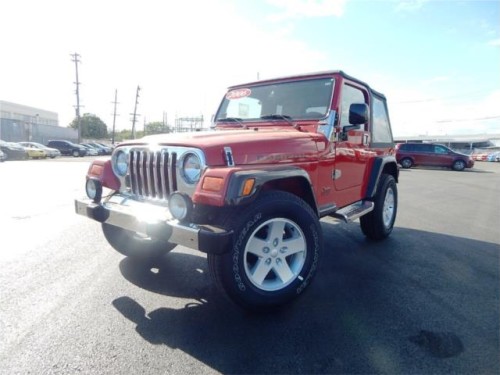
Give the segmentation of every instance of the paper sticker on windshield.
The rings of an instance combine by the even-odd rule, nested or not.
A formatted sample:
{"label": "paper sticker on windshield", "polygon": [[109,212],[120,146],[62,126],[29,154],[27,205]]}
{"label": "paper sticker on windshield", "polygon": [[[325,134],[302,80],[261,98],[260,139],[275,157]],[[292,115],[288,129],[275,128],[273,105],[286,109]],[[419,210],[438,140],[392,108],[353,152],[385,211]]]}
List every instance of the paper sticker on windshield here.
{"label": "paper sticker on windshield", "polygon": [[251,90],[247,88],[243,88],[245,89],[238,89],[230,91],[226,94],[226,99],[231,100],[243,98],[248,96],[251,94]]}

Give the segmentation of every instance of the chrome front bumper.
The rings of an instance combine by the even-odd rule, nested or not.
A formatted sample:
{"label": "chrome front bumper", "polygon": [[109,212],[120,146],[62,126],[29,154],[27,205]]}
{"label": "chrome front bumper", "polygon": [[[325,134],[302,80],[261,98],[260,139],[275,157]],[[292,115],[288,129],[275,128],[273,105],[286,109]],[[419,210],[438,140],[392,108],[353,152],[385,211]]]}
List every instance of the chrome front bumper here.
{"label": "chrome front bumper", "polygon": [[211,226],[182,223],[171,217],[168,208],[140,202],[119,195],[115,195],[103,202],[95,203],[89,199],[75,199],[75,209],[76,213],[102,223],[107,223],[131,231],[145,234],[153,238],[158,238],[173,243],[208,253],[220,254],[228,251],[234,232]]}

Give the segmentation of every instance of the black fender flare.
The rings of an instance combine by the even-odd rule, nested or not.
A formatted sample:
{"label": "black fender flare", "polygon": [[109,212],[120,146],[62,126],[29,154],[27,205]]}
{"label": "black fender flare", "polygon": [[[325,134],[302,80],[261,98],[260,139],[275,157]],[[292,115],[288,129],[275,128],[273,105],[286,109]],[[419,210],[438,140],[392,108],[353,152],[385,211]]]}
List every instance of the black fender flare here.
{"label": "black fender flare", "polygon": [[374,197],[377,191],[378,184],[382,173],[386,173],[391,174],[394,178],[396,182],[398,182],[399,174],[399,170],[395,156],[389,155],[386,156],[376,157],[372,164],[372,166],[365,192],[365,198],[370,199]]}
{"label": "black fender flare", "polygon": [[[264,169],[241,170],[236,172],[231,176],[225,198],[225,204],[228,206],[237,206],[249,204],[253,201],[258,198],[260,192],[265,185],[275,181],[284,181],[298,178],[303,185],[308,191],[308,197],[300,197],[310,204],[314,211],[317,212],[317,205],[310,177],[306,170],[293,166],[284,167]],[[246,196],[242,196],[242,190],[244,182],[251,178],[255,179],[254,187],[250,195]]]}

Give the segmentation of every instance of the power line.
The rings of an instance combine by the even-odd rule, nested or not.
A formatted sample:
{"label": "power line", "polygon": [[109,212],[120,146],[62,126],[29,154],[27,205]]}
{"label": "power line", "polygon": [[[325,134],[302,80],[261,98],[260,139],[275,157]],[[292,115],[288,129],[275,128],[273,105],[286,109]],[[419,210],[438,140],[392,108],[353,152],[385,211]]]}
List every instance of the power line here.
{"label": "power line", "polygon": [[478,118],[470,119],[457,119],[439,120],[435,122],[437,123],[458,122],[477,121],[489,120],[494,119],[499,119],[500,117],[500,115],[496,116],[491,116]]}
{"label": "power line", "polygon": [[[392,103],[402,104],[423,103],[451,99],[455,98],[466,97],[474,94],[483,93],[487,92],[489,90],[482,89],[484,90],[478,90],[470,92],[458,94],[456,95],[448,96],[437,98],[431,98],[415,100],[401,101],[396,101]],[[493,90],[495,89],[489,89],[491,90],[489,91]]]}

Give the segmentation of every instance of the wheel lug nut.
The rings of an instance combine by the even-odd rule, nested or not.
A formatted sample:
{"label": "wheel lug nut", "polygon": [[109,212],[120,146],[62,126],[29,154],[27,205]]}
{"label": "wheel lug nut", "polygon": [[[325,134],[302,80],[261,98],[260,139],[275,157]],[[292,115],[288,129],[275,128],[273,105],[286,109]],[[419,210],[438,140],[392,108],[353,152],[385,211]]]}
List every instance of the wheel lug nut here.
{"label": "wheel lug nut", "polygon": [[271,262],[271,258],[267,258],[265,262],[266,262],[266,263],[268,266]]}
{"label": "wheel lug nut", "polygon": [[263,252],[267,254],[268,252],[269,254],[270,249],[268,247],[264,247],[263,250]]}
{"label": "wheel lug nut", "polygon": [[277,237],[275,240],[274,238],[273,245],[275,247],[277,247],[279,243],[279,239]]}

